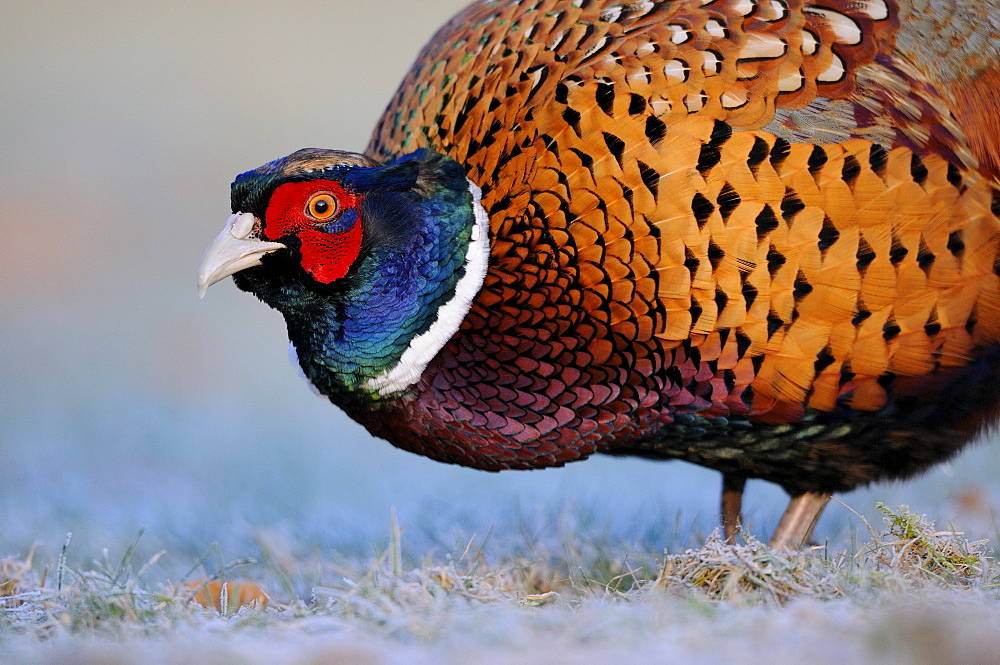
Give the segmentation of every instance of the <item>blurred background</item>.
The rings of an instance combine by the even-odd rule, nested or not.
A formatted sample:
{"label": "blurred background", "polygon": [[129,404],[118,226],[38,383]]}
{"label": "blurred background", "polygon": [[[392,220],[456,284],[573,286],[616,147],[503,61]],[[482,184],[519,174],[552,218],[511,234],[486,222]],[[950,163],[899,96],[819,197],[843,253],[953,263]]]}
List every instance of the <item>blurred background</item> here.
{"label": "blurred background", "polygon": [[[292,543],[323,551],[368,552],[386,536],[393,506],[414,550],[448,552],[464,539],[487,536],[500,553],[584,531],[619,540],[626,549],[695,546],[716,525],[719,475],[687,464],[599,458],[557,470],[491,474],[430,462],[373,439],[300,381],[287,356],[287,339],[279,316],[225,280],[199,302],[194,285],[200,254],[229,215],[229,184],[236,174],[306,145],[361,151],[382,110],[422,45],[466,0],[341,0],[274,2],[1,2],[0,7],[0,451],[0,556],[23,555],[36,543],[41,557],[56,557],[66,532],[74,532],[73,552],[83,559],[107,547],[119,552],[145,526],[144,549],[167,549],[167,566],[185,566],[216,541],[228,558],[253,556],[260,534],[284,534]],[[993,510],[1000,498],[1000,446],[980,444],[914,482],[877,486],[838,498],[880,527],[875,501],[901,504],[977,535],[995,537]],[[747,517],[757,535],[770,533],[787,498],[774,486],[751,480],[746,498]],[[861,519],[835,502],[821,522],[816,536],[837,545],[868,533]]]}

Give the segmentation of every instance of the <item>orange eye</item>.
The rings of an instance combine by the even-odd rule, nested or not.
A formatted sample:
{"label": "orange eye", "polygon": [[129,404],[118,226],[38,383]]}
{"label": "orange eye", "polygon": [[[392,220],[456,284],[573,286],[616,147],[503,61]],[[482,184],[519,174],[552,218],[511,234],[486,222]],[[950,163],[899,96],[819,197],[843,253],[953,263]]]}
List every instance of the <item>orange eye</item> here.
{"label": "orange eye", "polygon": [[314,195],[308,200],[306,208],[306,214],[313,219],[320,221],[324,221],[328,220],[334,216],[338,209],[337,201],[331,193],[327,192],[322,192]]}

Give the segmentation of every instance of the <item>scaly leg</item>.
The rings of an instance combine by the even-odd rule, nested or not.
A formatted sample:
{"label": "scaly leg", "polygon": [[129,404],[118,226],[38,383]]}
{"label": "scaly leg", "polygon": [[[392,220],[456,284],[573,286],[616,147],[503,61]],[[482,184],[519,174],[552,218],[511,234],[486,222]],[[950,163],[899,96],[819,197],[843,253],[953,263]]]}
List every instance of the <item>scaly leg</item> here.
{"label": "scaly leg", "polygon": [[726,543],[735,544],[736,533],[742,528],[742,518],[741,513],[742,497],[747,477],[723,473],[723,480],[721,502],[721,519]]}
{"label": "scaly leg", "polygon": [[831,497],[831,493],[809,491],[792,497],[787,508],[776,529],[769,544],[771,548],[785,550],[798,549],[811,538],[812,531],[820,515]]}

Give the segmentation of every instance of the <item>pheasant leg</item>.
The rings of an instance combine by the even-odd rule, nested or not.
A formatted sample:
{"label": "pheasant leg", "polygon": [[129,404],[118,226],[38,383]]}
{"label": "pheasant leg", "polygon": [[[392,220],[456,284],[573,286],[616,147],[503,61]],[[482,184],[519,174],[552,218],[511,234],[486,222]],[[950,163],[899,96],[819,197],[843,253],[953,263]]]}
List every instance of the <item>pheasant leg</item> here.
{"label": "pheasant leg", "polygon": [[742,497],[747,477],[723,473],[723,480],[721,502],[721,519],[724,535],[727,543],[734,544],[737,532],[742,528],[742,518],[741,513]]}
{"label": "pheasant leg", "polygon": [[831,493],[808,491],[792,497],[769,543],[771,548],[784,550],[797,549],[807,542],[820,515],[831,497]]}

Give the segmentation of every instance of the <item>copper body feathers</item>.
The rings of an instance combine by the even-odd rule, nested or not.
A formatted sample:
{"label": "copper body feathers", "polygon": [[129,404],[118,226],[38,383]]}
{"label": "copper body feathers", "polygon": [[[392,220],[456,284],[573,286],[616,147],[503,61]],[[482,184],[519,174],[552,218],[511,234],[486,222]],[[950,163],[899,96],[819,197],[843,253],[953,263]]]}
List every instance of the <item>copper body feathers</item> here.
{"label": "copper body feathers", "polygon": [[434,424],[418,436],[395,434],[372,413],[356,413],[373,431],[411,449],[443,460],[496,469],[554,465],[598,451],[682,458],[738,474],[770,478],[792,491],[844,489],[877,477],[907,475],[954,452],[993,414],[998,397],[982,383],[995,377],[1000,314],[997,128],[962,105],[986,97],[998,70],[988,58],[956,75],[946,48],[921,43],[936,24],[916,9],[887,0],[622,2],[529,0],[477,2],[443,28],[426,47],[381,120],[367,152],[381,161],[428,145],[460,162],[479,186],[491,221],[492,251],[486,282],[458,334],[432,364],[404,416]]}

